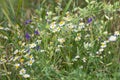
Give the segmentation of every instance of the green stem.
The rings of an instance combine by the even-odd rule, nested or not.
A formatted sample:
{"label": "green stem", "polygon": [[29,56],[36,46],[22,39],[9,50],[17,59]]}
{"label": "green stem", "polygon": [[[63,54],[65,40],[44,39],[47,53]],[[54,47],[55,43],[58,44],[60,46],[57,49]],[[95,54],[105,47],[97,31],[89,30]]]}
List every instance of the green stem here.
{"label": "green stem", "polygon": [[[5,64],[3,64],[3,66],[6,72],[7,72],[7,69]],[[9,76],[8,75],[7,73],[6,77],[7,75],[8,80],[11,80]]]}

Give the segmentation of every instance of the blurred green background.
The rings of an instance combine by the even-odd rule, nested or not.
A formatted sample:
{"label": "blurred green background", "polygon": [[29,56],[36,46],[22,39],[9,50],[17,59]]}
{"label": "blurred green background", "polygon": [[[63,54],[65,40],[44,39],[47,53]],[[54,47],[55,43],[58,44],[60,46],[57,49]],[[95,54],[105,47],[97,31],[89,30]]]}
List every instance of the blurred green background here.
{"label": "blurred green background", "polygon": [[[70,0],[4,0],[0,0],[0,16],[1,14],[0,19],[0,25],[5,19],[4,14],[10,22],[10,20],[14,22],[17,21],[21,20],[20,19],[20,18],[25,19],[29,19],[31,16],[31,14],[34,14],[35,9],[39,9],[41,8],[48,9],[54,11],[56,6],[59,5],[64,9],[66,5],[67,5]],[[71,0],[72,1],[69,7],[69,9],[71,9],[75,7],[79,7],[83,8],[83,7],[87,6],[87,5],[86,1],[90,1],[88,0]],[[120,1],[118,0],[95,0],[99,2],[100,2],[100,1],[104,3],[110,3],[112,4],[116,1]],[[58,4],[61,3],[63,4]]]}

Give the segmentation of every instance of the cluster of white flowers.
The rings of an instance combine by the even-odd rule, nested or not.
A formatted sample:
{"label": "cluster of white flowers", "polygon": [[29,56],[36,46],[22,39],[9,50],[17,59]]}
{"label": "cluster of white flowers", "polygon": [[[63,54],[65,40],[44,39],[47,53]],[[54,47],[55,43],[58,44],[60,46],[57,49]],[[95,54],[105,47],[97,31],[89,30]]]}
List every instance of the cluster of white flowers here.
{"label": "cluster of white flowers", "polygon": [[77,35],[75,39],[75,41],[77,41],[81,40],[81,34],[79,33],[77,33]]}
{"label": "cluster of white flowers", "polygon": [[119,31],[115,31],[114,34],[115,35],[111,35],[108,40],[111,42],[112,42],[116,41],[118,36],[120,35]]}
{"label": "cluster of white flowers", "polygon": [[64,26],[65,22],[66,21],[60,21],[59,24],[60,28],[62,26]]}
{"label": "cluster of white flowers", "polygon": [[65,40],[64,38],[58,38],[58,43],[59,41],[61,45],[62,44],[66,41]]}
{"label": "cluster of white flowers", "polygon": [[19,72],[19,74],[23,76],[25,78],[29,78],[31,76],[28,74],[26,74],[26,72],[25,68],[22,68]]}
{"label": "cluster of white flowers", "polygon": [[111,42],[115,42],[116,41],[118,36],[120,35],[119,32],[120,31],[115,31],[113,36],[112,34],[108,39],[108,40],[101,43],[101,47],[100,47],[99,51],[95,52],[98,54],[102,53],[107,46],[107,43]]}
{"label": "cluster of white flowers", "polygon": [[[60,31],[60,27],[56,25],[56,22],[52,22],[50,25],[50,29],[49,27],[50,31],[52,31],[53,33],[58,32]],[[61,24],[59,25],[64,25],[62,23],[63,23],[62,21]]]}

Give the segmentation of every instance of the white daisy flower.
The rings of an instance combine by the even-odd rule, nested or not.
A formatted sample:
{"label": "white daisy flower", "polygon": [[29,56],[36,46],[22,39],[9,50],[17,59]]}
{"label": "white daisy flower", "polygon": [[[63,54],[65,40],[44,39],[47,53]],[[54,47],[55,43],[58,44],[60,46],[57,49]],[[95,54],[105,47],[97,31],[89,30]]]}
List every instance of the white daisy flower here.
{"label": "white daisy flower", "polygon": [[42,40],[37,40],[36,42],[39,44],[41,44]]}
{"label": "white daisy flower", "polygon": [[36,47],[36,44],[34,43],[30,44],[29,43],[30,48],[32,48]]}
{"label": "white daisy flower", "polygon": [[81,57],[78,55],[74,57],[77,59],[79,59]]}
{"label": "white daisy flower", "polygon": [[105,50],[102,48],[98,50],[100,51],[98,52],[103,52]]}
{"label": "white daisy flower", "polygon": [[85,57],[81,60],[84,62],[88,61],[87,60]]}
{"label": "white daisy flower", "polygon": [[20,70],[19,73],[20,75],[24,75],[26,72],[26,70],[24,68]]}
{"label": "white daisy flower", "polygon": [[31,76],[28,74],[24,74],[23,77],[25,78],[29,78]]}
{"label": "white daisy flower", "polygon": [[59,26],[63,26],[65,23],[65,21],[60,21]]}
{"label": "white daisy flower", "polygon": [[14,65],[17,70],[18,68],[20,65],[21,64],[17,63]]}
{"label": "white daisy flower", "polygon": [[81,37],[79,36],[78,35],[75,39],[75,41],[77,41],[81,40]]}
{"label": "white daisy flower", "polygon": [[115,36],[119,36],[120,35],[119,31],[115,31],[114,34]]}
{"label": "white daisy flower", "polygon": [[28,62],[28,66],[31,66],[34,62],[36,60],[32,59],[29,61]]}
{"label": "white daisy flower", "polygon": [[79,22],[79,28],[83,29],[84,27],[85,29],[85,25],[82,21],[80,24]]}
{"label": "white daisy flower", "polygon": [[106,43],[107,42],[102,42],[101,44],[101,48],[105,48],[107,46]]}
{"label": "white daisy flower", "polygon": [[111,41],[116,41],[117,39],[117,37],[115,36],[110,36],[108,40]]}
{"label": "white daisy flower", "polygon": [[19,52],[18,48],[17,50],[15,50],[13,54],[17,54]]}
{"label": "white daisy flower", "polygon": [[65,39],[63,38],[59,38],[58,40],[61,44],[65,42]]}

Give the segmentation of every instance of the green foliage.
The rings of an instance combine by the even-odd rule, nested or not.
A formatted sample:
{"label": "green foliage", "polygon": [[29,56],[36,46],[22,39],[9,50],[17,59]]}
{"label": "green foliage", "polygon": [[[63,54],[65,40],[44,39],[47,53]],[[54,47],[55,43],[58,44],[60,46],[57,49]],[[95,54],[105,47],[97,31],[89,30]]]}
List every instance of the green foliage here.
{"label": "green foliage", "polygon": [[78,0],[38,0],[34,1],[30,0],[0,0],[0,16],[0,46],[0,80],[81,80],[119,80],[120,76],[120,49],[119,51],[120,45],[120,28],[119,24],[120,20],[119,10],[120,2],[117,0],[114,1],[112,0],[107,1],[107,0]]}

